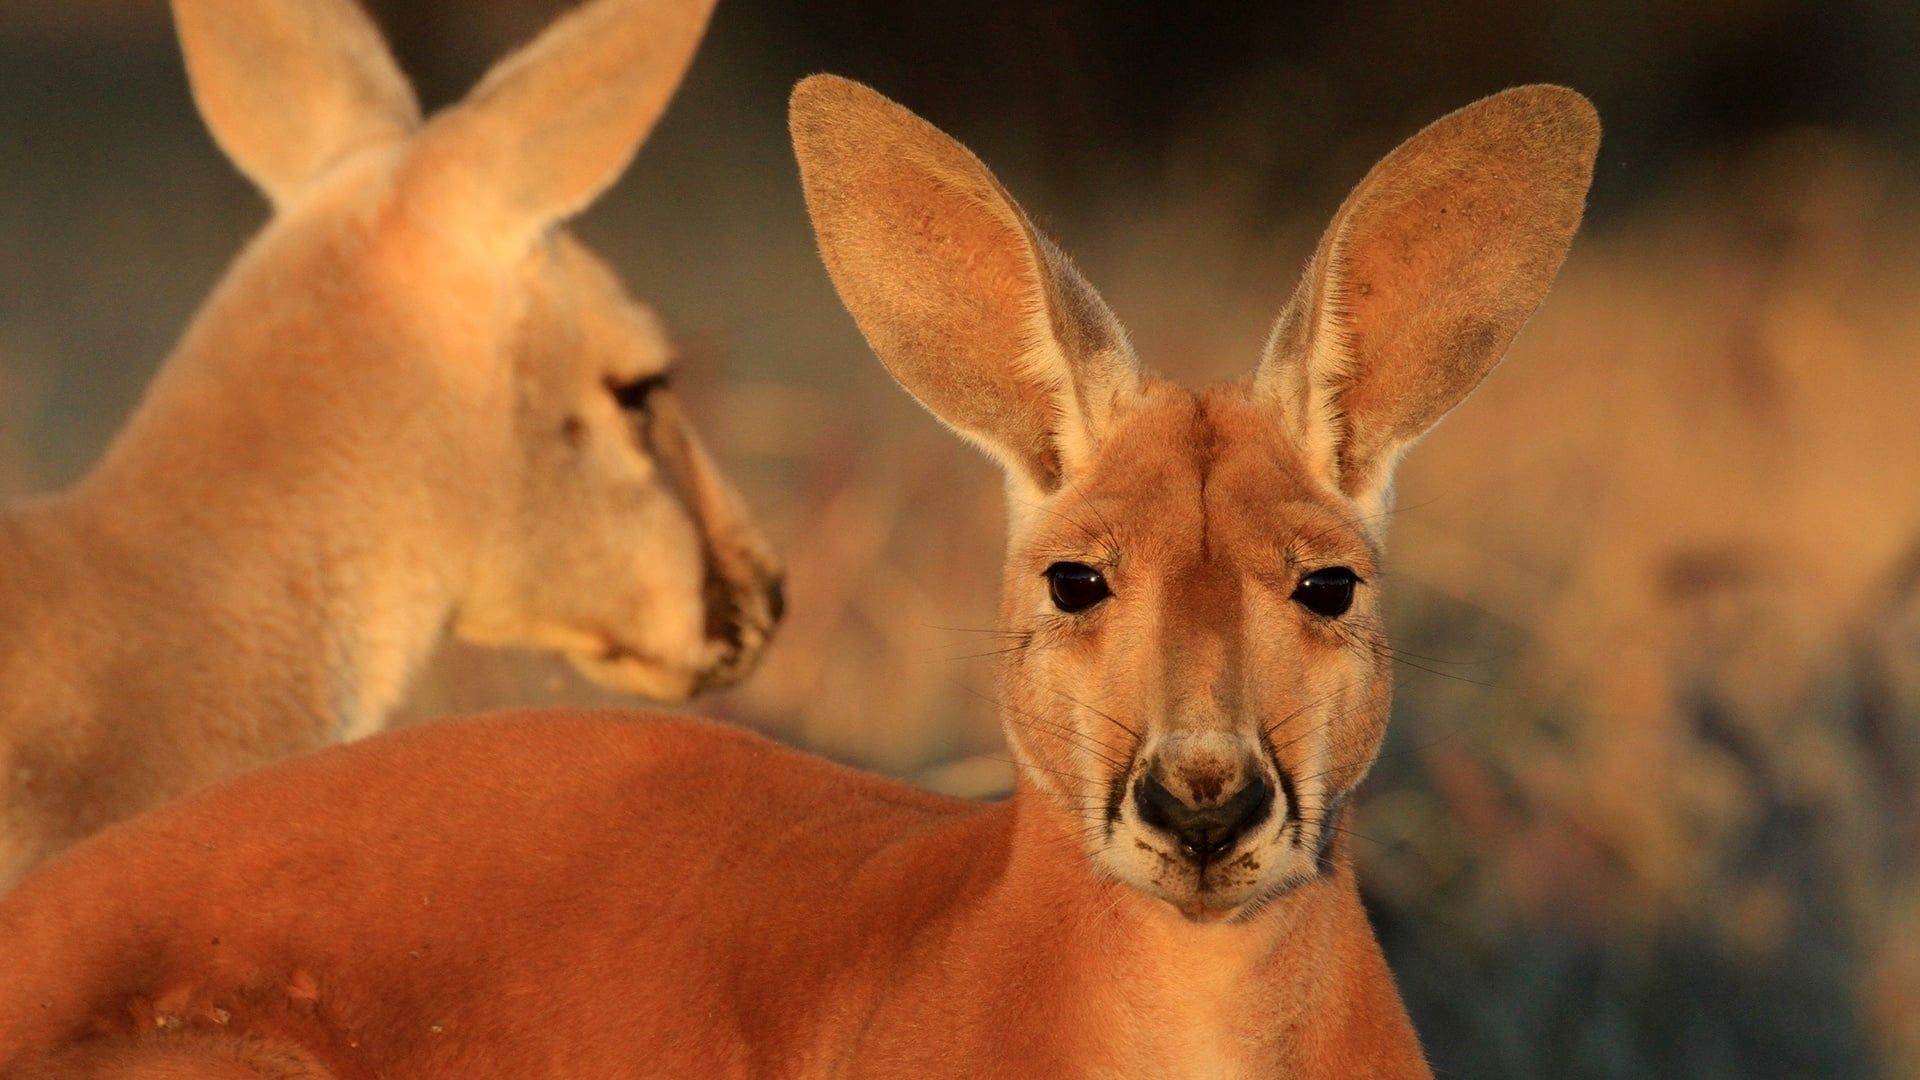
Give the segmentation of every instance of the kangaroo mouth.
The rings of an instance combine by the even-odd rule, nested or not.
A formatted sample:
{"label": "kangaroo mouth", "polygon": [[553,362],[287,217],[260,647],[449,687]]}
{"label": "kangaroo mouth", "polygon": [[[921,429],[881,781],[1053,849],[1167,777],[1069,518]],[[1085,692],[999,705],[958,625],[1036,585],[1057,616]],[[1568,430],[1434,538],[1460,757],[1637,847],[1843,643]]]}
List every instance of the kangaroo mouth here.
{"label": "kangaroo mouth", "polygon": [[680,703],[700,694],[732,686],[749,674],[757,662],[766,635],[750,635],[752,642],[741,639],[707,640],[692,659],[676,661],[630,644],[607,631],[599,632],[600,646],[591,652],[573,653],[569,659],[584,676],[607,688],[666,703]]}
{"label": "kangaroo mouth", "polygon": [[729,643],[718,661],[701,671],[694,693],[723,689],[735,685],[745,678],[756,666],[759,652],[757,648],[751,650],[737,643]]}
{"label": "kangaroo mouth", "polygon": [[1317,819],[1304,823],[1289,814],[1265,823],[1236,847],[1217,859],[1197,862],[1181,853],[1160,836],[1143,830],[1130,819],[1116,829],[1113,836],[1093,850],[1095,865],[1122,885],[1164,904],[1186,922],[1197,925],[1241,925],[1251,922],[1289,894],[1333,875],[1337,869],[1330,838],[1337,833],[1337,816],[1345,801],[1344,794],[1337,799],[1332,822]]}
{"label": "kangaroo mouth", "polygon": [[574,667],[593,682],[609,689],[664,703],[683,702],[707,687],[705,676],[711,662],[676,662],[626,643],[602,630],[598,649],[569,653],[568,658]]}

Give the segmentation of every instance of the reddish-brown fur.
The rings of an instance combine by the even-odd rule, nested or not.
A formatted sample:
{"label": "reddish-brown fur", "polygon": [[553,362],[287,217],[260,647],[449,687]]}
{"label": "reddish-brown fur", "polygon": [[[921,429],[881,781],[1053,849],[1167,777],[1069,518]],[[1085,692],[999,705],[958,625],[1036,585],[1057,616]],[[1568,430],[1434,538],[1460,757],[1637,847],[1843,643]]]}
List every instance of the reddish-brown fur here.
{"label": "reddish-brown fur", "polygon": [[[859,85],[817,76],[795,90],[792,132],[827,269],[881,359],[909,391],[1007,466],[1011,525],[1001,610],[1003,719],[1021,772],[1012,800],[988,806],[935,797],[724,729],[686,721],[561,713],[485,719],[392,735],[265,771],[102,836],[48,868],[0,906],[0,937],[28,959],[0,996],[0,1072],[114,1076],[159,1057],[283,1055],[260,1074],[316,1067],[331,1078],[597,1075],[1423,1077],[1430,1074],[1358,899],[1341,813],[1381,743],[1390,691],[1374,579],[1393,459],[1481,380],[1545,290],[1578,221],[1599,131],[1583,99],[1556,87],[1513,90],[1446,117],[1385,158],[1339,212],[1253,378],[1193,393],[1145,373],[1105,305],[971,154],[921,120]],[[1140,809],[1147,778],[1202,812],[1266,781],[1271,812],[1207,857]],[[1358,577],[1350,609],[1311,612],[1294,594],[1307,575],[1339,566]],[[1059,561],[1098,569],[1109,593],[1085,607],[1051,600],[1046,569]]]}
{"label": "reddish-brown fur", "polygon": [[1072,822],[1029,793],[994,806],[946,799],[820,761],[737,731],[664,717],[550,714],[495,717],[417,729],[285,764],[155,812],[49,865],[0,906],[0,935],[17,959],[0,992],[0,1076],[89,1075],[28,1064],[27,1048],[66,1046],[89,1061],[120,1039],[162,1048],[190,1035],[243,1031],[295,1044],[341,1079],[381,1076],[1178,1075],[1180,1060],[1155,1043],[1208,1009],[1231,1010],[1246,1037],[1313,1062],[1300,1076],[1398,1075],[1376,1067],[1382,1047],[1418,1057],[1345,868],[1299,891],[1282,918],[1251,927],[1207,927],[1218,940],[1197,956],[1176,940],[1191,929],[1165,905],[1090,874],[1072,839]]}

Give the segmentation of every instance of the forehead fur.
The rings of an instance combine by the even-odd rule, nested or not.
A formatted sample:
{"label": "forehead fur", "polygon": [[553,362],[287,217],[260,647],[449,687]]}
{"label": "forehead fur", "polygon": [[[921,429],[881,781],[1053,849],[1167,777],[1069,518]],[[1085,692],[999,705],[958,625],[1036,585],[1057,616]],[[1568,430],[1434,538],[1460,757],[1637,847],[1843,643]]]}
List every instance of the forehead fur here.
{"label": "forehead fur", "polygon": [[[527,287],[522,335],[529,339],[539,362],[576,374],[571,368],[582,368],[591,379],[631,380],[665,370],[671,363],[673,348],[671,337],[655,310],[631,296],[614,270],[600,257],[564,230],[526,262],[522,280]],[[565,340],[564,356],[582,361],[568,366],[553,356],[548,337]]]}
{"label": "forehead fur", "polygon": [[1278,571],[1287,564],[1332,559],[1363,572],[1372,559],[1373,540],[1353,503],[1317,480],[1301,447],[1238,383],[1193,392],[1156,379],[1118,409],[1094,460],[1062,490],[1054,508],[1036,527],[1035,545],[1042,553],[1077,554],[1108,561],[1116,556],[1171,564],[1194,562],[1237,566],[1244,572]]}

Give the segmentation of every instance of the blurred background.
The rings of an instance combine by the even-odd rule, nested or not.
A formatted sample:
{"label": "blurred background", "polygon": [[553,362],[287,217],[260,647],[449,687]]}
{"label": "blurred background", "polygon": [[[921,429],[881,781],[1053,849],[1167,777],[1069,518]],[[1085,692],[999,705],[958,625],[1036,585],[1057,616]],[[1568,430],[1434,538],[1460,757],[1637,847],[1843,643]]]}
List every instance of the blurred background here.
{"label": "blurred background", "polygon": [[[1392,735],[1358,812],[1365,895],[1437,1070],[1453,1077],[1920,1077],[1920,261],[1920,7],[1902,0],[1272,4],[997,0],[972,4],[726,0],[681,98],[630,175],[579,227],[677,331],[698,419],[790,558],[791,620],[760,674],[707,709],[839,758],[963,794],[991,794],[1010,783],[976,629],[992,625],[1002,526],[998,477],[894,388],[860,341],[817,264],[784,137],[784,93],[798,75],[828,69],[872,82],[971,144],[1105,292],[1151,366],[1195,383],[1244,372],[1328,215],[1372,161],[1431,118],[1520,81],[1560,80],[1594,97],[1608,126],[1587,226],[1548,302],[1487,386],[1409,460],[1392,529],[1388,602],[1402,666]],[[64,486],[82,474],[123,420],[189,315],[266,211],[197,122],[161,0],[17,0],[0,8],[0,497]],[[376,0],[371,4],[431,107],[452,101],[497,56],[552,18],[561,0]],[[407,705],[406,720],[513,703],[611,700],[553,662],[451,647]]]}

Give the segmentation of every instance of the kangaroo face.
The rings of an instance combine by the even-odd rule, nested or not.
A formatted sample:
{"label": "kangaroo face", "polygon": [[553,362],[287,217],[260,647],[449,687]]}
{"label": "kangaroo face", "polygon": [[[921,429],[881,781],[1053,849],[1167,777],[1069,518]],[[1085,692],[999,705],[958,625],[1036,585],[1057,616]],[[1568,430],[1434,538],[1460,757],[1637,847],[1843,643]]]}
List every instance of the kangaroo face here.
{"label": "kangaroo face", "polygon": [[1154,379],[1116,403],[1099,450],[1072,481],[1019,516],[1003,591],[1002,625],[1015,634],[1000,685],[1009,733],[1037,783],[1074,809],[1094,864],[1106,874],[1198,913],[1239,908],[1312,876],[1338,826],[1337,809],[1368,768],[1384,732],[1389,694],[1375,588],[1376,538],[1357,506],[1313,477],[1303,454],[1240,387],[1192,393]]}
{"label": "kangaroo face", "polygon": [[520,315],[506,330],[513,390],[507,423],[514,435],[510,458],[495,477],[475,476],[476,484],[501,484],[499,516],[492,523],[455,629],[473,640],[557,648],[596,681],[658,699],[680,699],[700,690],[730,684],[750,670],[782,612],[780,578],[774,554],[731,486],[709,457],[673,384],[674,347],[655,313],[627,296],[614,275],[583,246],[563,234],[531,256],[521,275]]}
{"label": "kangaroo face", "polygon": [[1338,863],[1341,809],[1381,744],[1390,689],[1377,590],[1381,526],[1397,458],[1481,381],[1542,297],[1578,224],[1598,142],[1598,122],[1586,100],[1565,89],[1529,86],[1494,96],[1437,121],[1377,164],[1339,209],[1249,378],[1194,394],[1147,374],[1107,305],[970,152],[911,113],[858,84],[818,75],[795,88],[789,121],[825,263],[851,313],[888,370],[932,412],[999,461],[1008,475],[1010,534],[1002,607],[1004,720],[1024,784],[1050,795],[1060,829],[1078,842],[1094,869],[1200,920],[1250,918],[1266,900]]}

